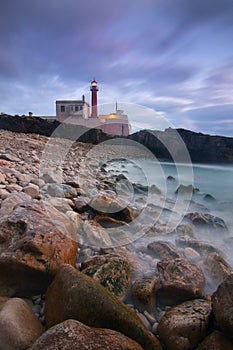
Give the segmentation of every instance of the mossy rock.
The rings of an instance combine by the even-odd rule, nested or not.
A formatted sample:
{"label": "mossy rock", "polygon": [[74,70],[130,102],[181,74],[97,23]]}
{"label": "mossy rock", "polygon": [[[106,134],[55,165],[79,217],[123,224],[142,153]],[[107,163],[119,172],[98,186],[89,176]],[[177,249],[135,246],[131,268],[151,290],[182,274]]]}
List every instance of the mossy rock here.
{"label": "mossy rock", "polygon": [[192,184],[188,185],[186,185],[180,184],[176,191],[175,190],[175,194],[194,194],[199,192],[200,191],[199,188],[194,187]]}
{"label": "mossy rock", "polygon": [[206,195],[202,198],[206,201],[216,201],[216,198],[210,194],[208,193],[209,194],[204,194]]}
{"label": "mossy rock", "polygon": [[137,342],[146,350],[163,350],[159,341],[154,335],[153,336],[143,324],[135,312],[126,305],[94,279],[77,270],[69,265],[66,264],[61,266],[56,275],[54,280],[46,292],[45,309],[46,323],[48,328],[65,320],[70,319],[74,319],[92,327],[112,329],[122,333]]}
{"label": "mossy rock", "polygon": [[[92,265],[82,270],[82,272],[98,281],[101,285],[105,287],[111,292],[112,292],[122,300],[126,299],[129,290],[131,285],[132,277],[132,273],[131,268],[129,264],[126,260],[122,260],[121,258],[108,255],[102,260],[95,257],[87,261]],[[82,266],[85,266],[85,262],[84,262]]]}

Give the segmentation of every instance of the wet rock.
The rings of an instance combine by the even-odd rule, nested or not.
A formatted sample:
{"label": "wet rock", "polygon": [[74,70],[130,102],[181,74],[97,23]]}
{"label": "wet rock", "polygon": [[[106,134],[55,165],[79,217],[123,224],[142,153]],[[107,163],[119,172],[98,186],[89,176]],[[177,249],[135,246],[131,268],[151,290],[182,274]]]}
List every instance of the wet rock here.
{"label": "wet rock", "polygon": [[193,263],[198,263],[196,262],[200,261],[201,257],[199,253],[195,250],[193,248],[187,247],[184,250],[184,254],[187,259]]}
{"label": "wet rock", "polygon": [[158,262],[157,266],[160,285],[158,290],[157,295],[161,303],[167,305],[175,305],[186,300],[197,298],[202,296],[202,291],[205,279],[204,280],[204,275],[200,268],[195,265],[191,263],[186,259],[180,258],[175,259],[169,259]]}
{"label": "wet rock", "polygon": [[228,337],[227,337],[221,333],[220,333],[216,331],[206,337],[197,348],[196,350],[233,350],[233,344]]}
{"label": "wet rock", "polygon": [[224,252],[223,252],[217,247],[216,247],[209,242],[207,241],[200,241],[196,239],[191,238],[187,236],[184,236],[177,239],[176,240],[176,244],[181,247],[189,247],[197,251],[201,256],[205,256],[211,253],[217,253],[221,255],[222,256],[224,256]]}
{"label": "wet rock", "polygon": [[75,320],[70,319],[52,327],[43,334],[34,344],[30,350],[61,350],[77,350],[75,349],[84,350],[88,349],[93,350],[100,350],[105,349],[110,350],[114,349],[119,350],[142,350],[142,347],[137,343],[131,339],[118,332],[108,329],[95,328],[89,327]]}
{"label": "wet rock", "polygon": [[137,315],[140,319],[146,328],[150,331],[151,331],[151,325],[149,321],[148,320],[145,315],[139,312],[137,312]]}
{"label": "wet rock", "polygon": [[203,198],[203,200],[208,201],[206,202],[211,202],[216,201],[216,198],[210,194],[205,194]]}
{"label": "wet rock", "polygon": [[167,259],[178,258],[182,257],[182,255],[178,248],[170,242],[162,241],[156,241],[151,243],[146,247],[153,253],[153,254],[156,258],[161,259]]}
{"label": "wet rock", "polygon": [[132,288],[132,293],[134,304],[138,310],[142,311],[146,310],[150,311],[154,309],[156,301],[155,294],[156,296],[156,289],[158,286],[158,278],[156,277],[146,277],[139,280],[136,280]]}
{"label": "wet rock", "polygon": [[122,333],[138,342],[144,349],[161,350],[160,344],[157,338],[152,335],[141,322],[133,311],[119,300],[116,296],[91,278],[73,268],[69,265],[63,265],[59,270],[54,280],[47,290],[45,306],[46,324],[50,327],[67,319],[72,318],[92,327],[107,328],[115,330]]}
{"label": "wet rock", "polygon": [[190,223],[188,223],[184,222],[177,226],[176,230],[179,236],[187,236],[191,238],[195,238],[195,234],[194,232],[195,226]]}
{"label": "wet rock", "polygon": [[191,194],[189,195],[199,192],[199,189],[194,187],[192,184],[188,185],[186,185],[180,184],[176,191],[175,192],[176,194],[180,193],[178,194]]}
{"label": "wet rock", "polygon": [[209,254],[204,263],[205,266],[212,281],[216,286],[216,287],[224,281],[233,271],[229,264],[218,254],[216,253],[213,253]]}
{"label": "wet rock", "polygon": [[175,178],[173,176],[169,175],[168,177],[167,175],[167,180],[171,181],[175,181]]}
{"label": "wet rock", "polygon": [[198,300],[187,301],[179,305],[168,310],[163,317],[158,326],[158,333],[167,350],[187,350],[194,349],[203,338],[208,334],[210,327],[210,322],[211,306],[210,302],[200,299],[196,299]]}
{"label": "wet rock", "polygon": [[227,230],[227,227],[223,219],[214,216],[208,213],[204,213],[194,212],[195,213],[190,213],[185,215],[185,218],[190,219],[194,225],[206,225],[209,227],[216,229],[222,229]]}
{"label": "wet rock", "polygon": [[95,221],[99,223],[102,226],[106,228],[118,228],[122,226],[128,226],[128,223],[125,222],[111,217],[107,215],[98,215],[95,217]]}
{"label": "wet rock", "polygon": [[17,350],[28,349],[36,340],[43,332],[43,328],[41,324],[31,310],[27,303],[21,299],[17,298],[12,298],[3,304],[0,310],[0,348],[3,349]]}
{"label": "wet rock", "polygon": [[212,307],[214,316],[216,320],[217,324],[222,331],[232,337],[233,333],[233,274],[231,274],[220,284],[217,290],[213,295],[212,298]]}
{"label": "wet rock", "polygon": [[15,295],[21,296],[34,295],[42,292],[43,289],[47,287],[60,264],[67,263],[74,265],[77,254],[77,242],[72,238],[76,237],[76,233],[70,220],[66,216],[47,204],[42,202],[39,205],[33,202],[20,203],[19,205],[7,215],[0,219],[0,295],[4,295],[8,296]]}
{"label": "wet rock", "polygon": [[132,271],[129,263],[127,259],[123,259],[116,255],[106,254],[107,255],[98,256],[91,258],[88,261],[84,261],[81,265],[81,271],[87,275],[91,277],[112,292],[122,300],[125,300],[128,294],[131,285],[132,279]]}

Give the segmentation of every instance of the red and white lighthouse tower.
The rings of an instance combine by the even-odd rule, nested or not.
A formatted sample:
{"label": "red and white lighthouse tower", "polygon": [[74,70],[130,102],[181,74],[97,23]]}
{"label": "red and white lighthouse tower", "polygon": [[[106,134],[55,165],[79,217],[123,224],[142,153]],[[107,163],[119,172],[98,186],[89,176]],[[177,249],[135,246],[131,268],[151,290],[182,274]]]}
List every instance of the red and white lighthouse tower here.
{"label": "red and white lighthouse tower", "polygon": [[91,87],[90,90],[92,93],[92,98],[91,96],[92,103],[91,101],[92,108],[91,113],[91,117],[96,117],[98,116],[97,105],[97,96],[98,88],[97,83],[94,79],[91,83]]}

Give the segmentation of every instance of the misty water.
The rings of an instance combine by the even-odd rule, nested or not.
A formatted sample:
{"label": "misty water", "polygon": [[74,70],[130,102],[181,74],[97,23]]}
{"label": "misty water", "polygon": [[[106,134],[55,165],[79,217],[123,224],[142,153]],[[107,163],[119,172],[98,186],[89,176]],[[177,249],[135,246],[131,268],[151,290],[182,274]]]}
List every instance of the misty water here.
{"label": "misty water", "polygon": [[[229,231],[225,232],[218,230],[205,230],[199,229],[195,232],[199,240],[207,241],[224,251],[224,257],[233,267],[233,252],[232,241],[226,239],[233,236],[233,165],[184,164],[178,164],[154,161],[150,159],[125,160],[118,160],[108,163],[107,170],[112,174],[116,175],[123,174],[133,183],[140,184],[144,186],[150,186],[154,184],[160,189],[167,201],[177,201],[177,196],[176,191],[180,184],[187,185],[191,185],[198,190],[190,196],[189,201],[181,196],[179,200],[181,204],[178,210],[183,211],[182,216],[190,212],[208,213],[223,219]],[[162,240],[174,240],[171,235],[162,235]],[[186,202],[190,202],[186,205],[182,205]],[[161,239],[161,237],[155,237],[155,239]],[[169,175],[172,179],[168,180]],[[146,239],[144,236],[144,244]]]}

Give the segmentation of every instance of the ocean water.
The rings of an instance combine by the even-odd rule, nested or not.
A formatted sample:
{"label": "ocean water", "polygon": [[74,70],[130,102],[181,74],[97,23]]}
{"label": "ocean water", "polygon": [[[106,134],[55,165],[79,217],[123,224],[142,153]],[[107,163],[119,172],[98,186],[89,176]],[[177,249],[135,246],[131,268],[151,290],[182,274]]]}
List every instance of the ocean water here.
{"label": "ocean water", "polygon": [[[150,186],[154,185],[161,190],[167,202],[176,202],[176,210],[183,218],[187,213],[196,211],[204,213],[208,213],[223,219],[228,229],[227,234],[217,230],[208,231],[208,234],[199,229],[197,233],[199,240],[206,240],[222,248],[227,252],[228,258],[228,262],[233,263],[233,247],[224,240],[228,237],[233,237],[233,165],[228,165],[220,164],[216,165],[202,164],[177,164],[165,162],[160,162],[149,159],[133,159],[129,160],[116,160],[108,163],[107,170],[114,175],[121,174],[125,175],[132,183],[140,184],[144,186]],[[191,185],[198,190],[188,198],[180,196],[178,201],[176,191],[181,184],[184,185]],[[207,194],[212,196],[211,199],[205,199]],[[168,180],[169,175],[173,177],[173,180]],[[165,241],[166,239],[163,235]]]}

